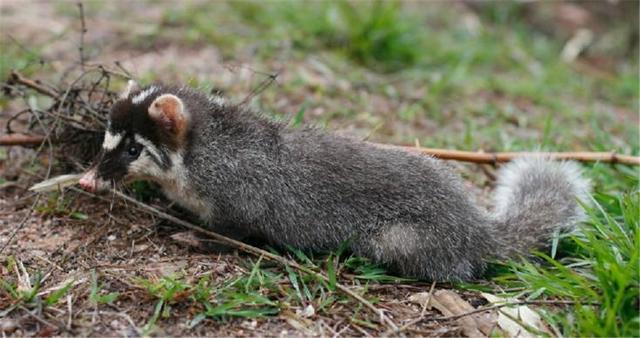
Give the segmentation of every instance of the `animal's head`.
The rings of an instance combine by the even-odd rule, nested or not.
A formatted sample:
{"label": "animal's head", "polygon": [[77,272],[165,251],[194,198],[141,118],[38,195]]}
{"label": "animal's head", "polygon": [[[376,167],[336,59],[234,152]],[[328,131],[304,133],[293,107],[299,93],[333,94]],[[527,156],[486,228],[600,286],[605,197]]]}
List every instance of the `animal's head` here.
{"label": "animal's head", "polygon": [[85,190],[93,191],[106,189],[126,179],[142,179],[161,180],[167,176],[186,141],[191,118],[182,99],[176,95],[176,91],[159,86],[140,88],[131,80],[126,89],[112,107],[101,150],[94,163],[81,179],[80,184]]}

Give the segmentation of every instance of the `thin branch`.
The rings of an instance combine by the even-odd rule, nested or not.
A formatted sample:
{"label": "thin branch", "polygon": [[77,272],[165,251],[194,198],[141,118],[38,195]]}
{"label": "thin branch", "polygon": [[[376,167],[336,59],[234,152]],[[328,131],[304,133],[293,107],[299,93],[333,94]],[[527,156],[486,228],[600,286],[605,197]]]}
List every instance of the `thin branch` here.
{"label": "thin branch", "polygon": [[83,3],[78,1],[77,5],[79,10],[80,20],[81,22],[80,41],[78,49],[79,51],[81,69],[84,71],[85,67],[86,60],[84,48],[84,41],[85,35],[87,31],[85,20],[84,10]]}
{"label": "thin branch", "polygon": [[239,105],[243,105],[248,103],[251,99],[258,95],[268,88],[270,85],[276,81],[278,76],[279,76],[279,73],[268,74],[262,73],[261,74],[266,76],[266,78],[261,81],[240,103]]}
{"label": "thin branch", "polygon": [[59,98],[59,94],[55,91],[51,89],[44,86],[36,81],[27,78],[14,69],[11,73],[10,82],[20,84],[35,90],[40,93],[55,99]]}
{"label": "thin branch", "polygon": [[0,146],[17,146],[15,145],[31,147],[32,146],[37,146],[44,142],[44,137],[40,136],[35,136],[20,134],[9,134],[0,136]]}
{"label": "thin branch", "polygon": [[[49,179],[53,165],[53,145],[50,138],[51,130],[47,130],[41,119],[38,117],[36,112],[32,108],[30,110],[34,115],[43,130],[46,134],[43,141],[40,145],[36,152],[36,154],[31,161],[31,165],[33,165],[38,155],[46,143],[49,147],[49,162],[45,176],[45,179]],[[13,240],[17,234],[23,227],[32,214],[40,199],[41,195],[42,194],[38,194],[35,199],[29,210],[23,219],[15,229],[9,237],[6,243],[0,249],[0,255],[8,247]]]}
{"label": "thin branch", "polygon": [[26,313],[31,317],[42,324],[43,324],[50,327],[55,328],[61,331],[65,331],[68,332],[65,327],[56,325],[40,317],[33,313],[28,309],[21,305],[17,307],[22,310]]}
{"label": "thin branch", "polygon": [[[136,205],[145,211],[153,214],[158,217],[213,238],[218,241],[237,248],[245,252],[277,262],[285,266],[289,266],[295,269],[313,276],[326,282],[329,282],[329,278],[323,274],[312,270],[293,261],[286,258],[241,242],[216,233],[175,217],[145,203],[139,201],[116,190],[112,192],[117,196]],[[398,330],[396,324],[392,321],[379,309],[363,297],[347,287],[337,282],[336,287],[341,291],[359,302],[379,316],[378,320],[392,330]]]}
{"label": "thin branch", "polygon": [[21,116],[27,113],[29,113],[32,111],[29,109],[25,109],[21,111],[12,115],[7,121],[5,126],[6,132],[7,134],[11,134],[14,133],[13,129],[11,128],[11,124]]}
{"label": "thin branch", "polygon": [[599,306],[599,303],[591,302],[584,302],[564,300],[526,300],[522,301],[512,302],[507,302],[477,309],[460,314],[456,315],[440,317],[432,318],[427,320],[441,321],[445,321],[454,320],[467,316],[504,307],[516,306],[525,305],[573,305],[578,304],[595,306]]}
{"label": "thin branch", "polygon": [[640,157],[619,154],[614,151],[610,152],[494,152],[490,153],[431,148],[419,148],[411,146],[401,146],[377,144],[382,147],[402,149],[414,152],[418,152],[445,160],[452,160],[482,164],[494,164],[508,162],[521,157],[543,157],[555,160],[570,160],[582,162],[599,162],[617,164],[640,165]]}
{"label": "thin branch", "polygon": [[121,70],[126,76],[126,78],[131,79],[136,79],[136,77],[129,71],[124,67],[120,61],[115,61],[114,64],[117,68]]}

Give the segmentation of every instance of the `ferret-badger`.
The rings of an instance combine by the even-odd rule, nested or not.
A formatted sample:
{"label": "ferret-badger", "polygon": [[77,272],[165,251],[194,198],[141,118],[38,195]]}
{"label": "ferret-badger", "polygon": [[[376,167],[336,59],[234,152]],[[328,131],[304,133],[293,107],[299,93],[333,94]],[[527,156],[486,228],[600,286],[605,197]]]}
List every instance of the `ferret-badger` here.
{"label": "ferret-badger", "polygon": [[155,85],[140,89],[132,82],[112,107],[102,149],[94,164],[80,180],[82,187],[91,191],[109,188],[113,184],[131,179],[144,179],[156,182],[162,187],[167,197],[194,213],[214,231],[239,239],[249,236],[262,238],[277,245],[288,245],[305,250],[333,250],[346,240],[354,252],[378,262],[403,275],[438,281],[471,279],[482,274],[488,260],[511,258],[548,243],[554,232],[570,229],[584,217],[578,199],[588,201],[589,183],[582,176],[577,165],[569,162],[554,162],[540,158],[520,158],[506,165],[500,171],[495,194],[495,207],[491,213],[479,208],[463,187],[461,179],[438,160],[427,156],[380,147],[313,128],[293,129],[241,107],[227,103],[220,97],[210,96],[191,89]]}

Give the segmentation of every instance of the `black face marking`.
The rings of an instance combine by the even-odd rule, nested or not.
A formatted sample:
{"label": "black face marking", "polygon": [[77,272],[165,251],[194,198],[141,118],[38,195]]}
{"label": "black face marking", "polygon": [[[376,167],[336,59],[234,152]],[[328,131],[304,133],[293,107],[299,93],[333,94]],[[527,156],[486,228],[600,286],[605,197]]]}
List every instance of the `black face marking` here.
{"label": "black face marking", "polygon": [[[148,140],[158,149],[165,147],[173,151],[177,150],[178,145],[176,139],[164,129],[158,126],[156,122],[151,119],[149,115],[149,108],[155,99],[164,94],[172,93],[175,89],[166,88],[159,85],[155,85],[132,92],[127,98],[117,101],[112,107],[109,119],[111,124],[110,126],[113,133],[137,134]],[[141,100],[134,104],[134,99],[145,93],[149,93]],[[156,88],[152,91],[149,91],[150,88]]]}
{"label": "black face marking", "polygon": [[97,161],[97,176],[102,179],[117,182],[124,178],[127,174],[129,165],[139,157],[143,149],[143,146],[135,141],[132,135],[126,135],[124,139],[120,142],[116,148],[112,150],[102,150]]}

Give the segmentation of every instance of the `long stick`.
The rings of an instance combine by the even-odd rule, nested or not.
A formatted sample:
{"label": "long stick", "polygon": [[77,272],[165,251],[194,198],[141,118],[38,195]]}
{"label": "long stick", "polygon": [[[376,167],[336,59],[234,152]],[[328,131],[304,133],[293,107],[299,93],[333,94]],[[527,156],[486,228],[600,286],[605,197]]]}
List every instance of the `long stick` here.
{"label": "long stick", "polygon": [[4,135],[0,136],[0,146],[13,146],[17,145],[22,146],[36,146],[42,144],[45,138],[41,136],[34,136],[21,134],[17,134],[12,134]]}
{"label": "long stick", "polygon": [[570,160],[582,162],[599,162],[617,164],[640,165],[640,157],[635,156],[623,155],[613,152],[486,152],[478,152],[454,150],[434,148],[426,148],[414,146],[402,146],[372,143],[377,146],[390,149],[399,149],[413,152],[417,152],[444,160],[452,160],[482,164],[494,164],[508,162],[520,157],[534,156],[543,157],[555,160]]}
{"label": "long stick", "polygon": [[[454,150],[431,148],[424,148],[408,146],[400,146],[381,144],[375,144],[381,147],[405,150],[406,151],[418,152],[445,160],[452,160],[482,164],[494,164],[508,162],[518,157],[533,156],[542,156],[556,160],[570,160],[584,162],[599,162],[617,164],[636,165],[640,165],[640,157],[618,154],[615,152],[497,152],[489,153]],[[11,146],[15,145],[26,146],[32,146],[40,144],[44,141],[44,137],[18,134],[0,135],[0,146]]]}
{"label": "long stick", "polygon": [[519,157],[534,156],[541,156],[556,160],[571,160],[583,162],[593,162],[616,163],[632,165],[640,165],[640,157],[619,154],[613,152],[498,152],[492,153],[474,152],[431,148],[401,147],[410,151],[416,151],[442,159],[485,164],[493,164],[507,162]]}

